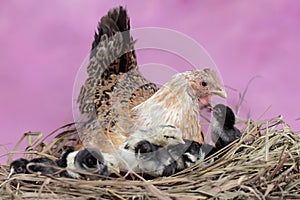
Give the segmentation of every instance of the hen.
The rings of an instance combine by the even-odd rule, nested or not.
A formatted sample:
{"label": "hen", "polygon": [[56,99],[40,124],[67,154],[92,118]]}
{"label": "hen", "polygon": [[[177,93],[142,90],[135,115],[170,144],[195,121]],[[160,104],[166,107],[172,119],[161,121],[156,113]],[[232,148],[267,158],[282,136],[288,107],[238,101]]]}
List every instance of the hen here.
{"label": "hen", "polygon": [[135,52],[133,48],[135,42],[130,35],[129,28],[130,30],[129,18],[126,11],[123,7],[118,7],[109,11],[107,15],[101,18],[98,28],[98,34],[95,34],[95,38],[87,71],[89,76],[82,88],[78,99],[80,111],[86,118],[87,122],[80,132],[82,143],[87,147],[97,147],[103,152],[113,152],[125,142],[130,135],[140,129],[146,129],[163,125],[172,125],[180,129],[183,134],[183,138],[203,143],[204,139],[199,121],[199,106],[209,104],[211,95],[217,95],[226,98],[226,94],[221,81],[215,70],[207,68],[202,70],[189,71],[174,75],[171,80],[158,90],[155,84],[147,81],[139,71],[137,65]]}

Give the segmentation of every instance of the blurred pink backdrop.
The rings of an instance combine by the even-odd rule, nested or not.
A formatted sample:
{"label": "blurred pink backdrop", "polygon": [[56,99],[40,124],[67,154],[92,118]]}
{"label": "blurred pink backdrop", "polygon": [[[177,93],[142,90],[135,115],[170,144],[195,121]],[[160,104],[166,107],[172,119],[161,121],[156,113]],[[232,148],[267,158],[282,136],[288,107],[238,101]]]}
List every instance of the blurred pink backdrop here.
{"label": "blurred pink backdrop", "polygon": [[[125,1],[95,0],[82,1],[76,0],[32,0],[22,1],[12,0],[0,2],[0,89],[1,93],[0,104],[1,139],[0,143],[9,149],[13,147],[22,134],[30,130],[48,133],[62,125],[73,121],[72,114],[72,93],[73,85],[77,71],[90,50],[93,37],[98,21],[111,8],[118,5],[127,6],[131,19],[132,28],[152,26],[173,29],[192,37],[206,49],[216,64],[222,75],[224,83],[242,93],[251,77],[260,76],[250,84],[242,110],[242,116],[246,116],[249,111],[252,118],[256,119],[268,106],[272,106],[263,118],[270,117],[281,114],[296,132],[300,129],[300,121],[295,120],[300,117],[299,107],[300,95],[299,89],[300,39],[300,4],[295,0],[277,1],[270,0],[262,1],[258,0],[248,1],[228,1],[214,0],[210,1],[182,0]],[[156,62],[160,57],[160,51],[153,58],[141,53],[137,54],[139,63]],[[227,88],[229,95],[228,104],[232,106],[238,102],[238,93]],[[177,65],[171,58],[167,63]],[[0,155],[5,151],[0,150]]]}

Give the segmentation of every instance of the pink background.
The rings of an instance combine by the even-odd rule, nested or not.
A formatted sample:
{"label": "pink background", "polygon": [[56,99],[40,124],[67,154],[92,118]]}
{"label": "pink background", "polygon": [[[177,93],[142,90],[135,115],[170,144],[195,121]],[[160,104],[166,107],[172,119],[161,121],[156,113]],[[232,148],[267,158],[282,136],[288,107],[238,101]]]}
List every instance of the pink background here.
{"label": "pink background", "polygon": [[[31,130],[47,133],[66,123],[72,122],[72,91],[75,78],[78,69],[89,52],[98,21],[102,15],[106,14],[109,8],[119,5],[126,5],[131,17],[132,28],[151,26],[170,28],[186,34],[193,38],[205,48],[215,62],[222,75],[224,83],[242,92],[251,78],[258,76],[250,85],[242,111],[244,117],[250,110],[252,118],[257,118],[268,106],[273,105],[264,118],[282,114],[285,120],[290,123],[295,131],[300,130],[300,122],[295,119],[300,117],[299,106],[300,97],[299,86],[300,36],[300,5],[298,1],[289,0],[281,1],[268,0],[264,1],[256,0],[250,1],[193,1],[189,0],[173,1],[168,0],[140,1],[78,0],[31,0],[23,1],[12,0],[0,2],[0,88],[1,94],[0,101],[1,143],[10,150],[25,131]],[[227,89],[230,96],[228,101],[229,105],[235,105],[238,99],[238,93]],[[139,63],[152,62],[151,58],[143,53],[139,53]],[[167,63],[171,65],[178,64],[166,55],[165,59],[170,59]],[[156,58],[160,58],[160,52],[156,52]]]}

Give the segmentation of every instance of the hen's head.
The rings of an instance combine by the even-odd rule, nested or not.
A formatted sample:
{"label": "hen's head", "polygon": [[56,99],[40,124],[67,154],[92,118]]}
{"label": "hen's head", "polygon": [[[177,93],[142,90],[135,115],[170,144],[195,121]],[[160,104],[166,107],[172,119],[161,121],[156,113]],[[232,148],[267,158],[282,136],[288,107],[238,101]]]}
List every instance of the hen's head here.
{"label": "hen's head", "polygon": [[227,98],[227,94],[224,89],[222,82],[216,71],[210,68],[206,68],[202,70],[197,70],[185,72],[184,75],[187,80],[189,84],[188,90],[188,94],[194,99],[196,98],[203,105],[208,105],[210,100],[211,95],[217,95],[223,98]]}

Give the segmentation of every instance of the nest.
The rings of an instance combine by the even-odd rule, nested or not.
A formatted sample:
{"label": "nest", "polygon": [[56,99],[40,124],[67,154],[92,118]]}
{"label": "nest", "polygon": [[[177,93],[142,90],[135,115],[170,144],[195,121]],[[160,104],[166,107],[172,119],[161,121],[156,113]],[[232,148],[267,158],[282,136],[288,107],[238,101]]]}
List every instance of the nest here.
{"label": "nest", "polygon": [[[98,180],[82,180],[60,177],[56,175],[24,174],[15,175],[7,180],[8,166],[4,165],[0,166],[0,196],[5,199],[13,198],[18,199],[68,199],[72,198],[83,199],[198,199],[215,198],[228,199],[236,198],[241,199],[252,198],[257,199],[300,198],[300,175],[299,171],[300,157],[300,137],[292,131],[280,116],[264,121],[257,122],[250,120],[243,122],[245,126],[242,139],[232,144],[214,155],[222,157],[215,162],[211,163],[209,158],[170,177],[161,177],[150,180],[146,180],[138,175],[132,174],[128,177],[123,176],[102,178]],[[74,146],[77,141],[77,133],[74,124],[69,124],[43,138],[38,133],[26,133],[20,140],[13,151],[8,153],[8,164],[12,159],[12,155],[17,152],[18,147],[22,140],[28,139],[29,145],[24,152],[24,157],[41,156],[48,156],[52,158],[58,158],[62,151],[68,146]],[[48,137],[55,137],[47,142]]]}

